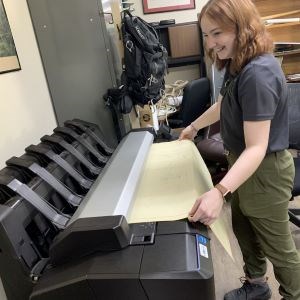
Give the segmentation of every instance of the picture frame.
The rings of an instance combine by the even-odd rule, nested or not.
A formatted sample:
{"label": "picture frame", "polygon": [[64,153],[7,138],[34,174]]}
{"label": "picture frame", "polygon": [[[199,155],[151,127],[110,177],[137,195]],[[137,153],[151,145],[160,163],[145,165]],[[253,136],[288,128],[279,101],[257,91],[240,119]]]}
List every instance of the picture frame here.
{"label": "picture frame", "polygon": [[147,0],[143,0],[143,10],[144,14],[156,13],[174,11],[190,9],[194,9],[195,7],[195,0]]}
{"label": "picture frame", "polygon": [[3,73],[20,70],[21,68],[15,45],[10,27],[4,6],[3,2],[4,1],[0,0],[0,74]]}

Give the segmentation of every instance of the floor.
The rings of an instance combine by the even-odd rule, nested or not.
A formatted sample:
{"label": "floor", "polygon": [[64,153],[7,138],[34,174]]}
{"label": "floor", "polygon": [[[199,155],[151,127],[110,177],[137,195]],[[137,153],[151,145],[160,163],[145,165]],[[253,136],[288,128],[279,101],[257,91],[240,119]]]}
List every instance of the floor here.
{"label": "floor", "polygon": [[[225,293],[233,289],[240,287],[241,285],[239,278],[243,275],[243,271],[242,267],[243,265],[241,253],[236,239],[231,230],[230,235],[230,240],[232,248],[233,255],[235,259],[235,263],[227,254],[219,242],[210,230],[211,244],[211,248],[213,260],[215,281],[216,296],[216,300],[222,300]],[[268,282],[272,291],[272,300],[280,300],[281,298],[278,292],[278,284],[274,277],[271,263],[269,263],[268,268],[267,277],[268,275]],[[300,252],[300,229],[292,224],[291,223],[291,228],[292,232],[297,248]],[[228,227],[231,227],[230,212],[230,205],[226,204],[224,211],[225,217]],[[293,201],[291,201],[291,207],[300,207],[300,197],[298,197]]]}

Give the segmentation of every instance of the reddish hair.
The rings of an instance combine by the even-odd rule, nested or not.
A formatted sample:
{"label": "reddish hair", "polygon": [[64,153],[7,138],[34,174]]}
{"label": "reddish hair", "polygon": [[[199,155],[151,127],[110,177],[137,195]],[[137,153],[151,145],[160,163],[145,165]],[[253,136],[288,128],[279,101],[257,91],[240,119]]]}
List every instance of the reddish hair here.
{"label": "reddish hair", "polygon": [[[236,40],[234,48],[235,54],[230,63],[230,74],[238,74],[248,62],[255,57],[265,53],[273,53],[273,42],[263,23],[255,6],[251,0],[210,0],[203,8],[199,16],[199,24],[204,16],[210,20],[218,24],[224,31],[229,30],[233,30],[236,34]],[[225,67],[229,60],[230,59],[221,60],[214,54],[213,50],[208,50],[208,55],[216,65],[219,70]]]}

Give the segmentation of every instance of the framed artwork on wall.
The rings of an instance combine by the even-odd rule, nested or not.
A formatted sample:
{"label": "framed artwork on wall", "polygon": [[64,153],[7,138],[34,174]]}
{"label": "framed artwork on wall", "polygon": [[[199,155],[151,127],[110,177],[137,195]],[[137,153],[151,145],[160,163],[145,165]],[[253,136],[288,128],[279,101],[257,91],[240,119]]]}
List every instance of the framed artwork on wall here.
{"label": "framed artwork on wall", "polygon": [[12,71],[20,70],[21,69],[18,57],[15,46],[10,27],[2,0],[0,0],[0,74]]}
{"label": "framed artwork on wall", "polygon": [[143,10],[144,14],[155,13],[173,11],[189,9],[194,9],[195,7],[195,0],[171,0],[173,1],[167,0],[143,0]]}

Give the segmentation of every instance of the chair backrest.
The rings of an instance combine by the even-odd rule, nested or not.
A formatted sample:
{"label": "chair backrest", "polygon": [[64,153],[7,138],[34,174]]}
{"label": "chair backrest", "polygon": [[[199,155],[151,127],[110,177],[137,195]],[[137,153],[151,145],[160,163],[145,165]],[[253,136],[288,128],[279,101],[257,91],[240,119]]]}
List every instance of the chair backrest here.
{"label": "chair backrest", "polygon": [[295,197],[300,195],[300,158],[294,158],[295,170],[295,175],[294,184],[292,192],[292,196]]}
{"label": "chair backrest", "polygon": [[186,127],[206,110],[211,101],[210,84],[209,79],[205,77],[197,79],[190,82],[185,86],[183,94],[182,104],[181,108],[180,119],[182,119],[182,127]]}
{"label": "chair backrest", "polygon": [[300,150],[300,83],[289,83],[287,84],[288,88],[288,96],[289,118],[289,140],[290,148],[296,149]]}
{"label": "chair backrest", "polygon": [[[288,101],[289,123],[289,147],[293,149],[300,150],[300,83],[288,83]],[[293,197],[300,195],[300,157],[296,157],[298,158],[294,158],[295,168],[295,176],[294,185],[292,193]]]}

